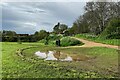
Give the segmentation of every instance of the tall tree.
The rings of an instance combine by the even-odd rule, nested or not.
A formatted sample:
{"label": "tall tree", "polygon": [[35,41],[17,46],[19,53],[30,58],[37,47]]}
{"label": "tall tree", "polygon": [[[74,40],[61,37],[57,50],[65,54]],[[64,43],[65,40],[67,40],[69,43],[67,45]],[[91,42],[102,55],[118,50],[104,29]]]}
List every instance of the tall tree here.
{"label": "tall tree", "polygon": [[43,39],[45,39],[49,34],[50,33],[44,30],[40,30],[39,32],[35,32],[34,35],[37,41]]}
{"label": "tall tree", "polygon": [[118,3],[112,2],[88,2],[85,8],[86,12],[90,12],[89,13],[90,18],[89,16],[90,19],[88,19],[90,23],[91,24],[93,25],[91,26],[97,28],[95,30],[97,31],[96,34],[100,34],[106,27],[106,25],[111,18],[119,16],[118,14],[120,13],[117,11],[120,7],[119,8]]}

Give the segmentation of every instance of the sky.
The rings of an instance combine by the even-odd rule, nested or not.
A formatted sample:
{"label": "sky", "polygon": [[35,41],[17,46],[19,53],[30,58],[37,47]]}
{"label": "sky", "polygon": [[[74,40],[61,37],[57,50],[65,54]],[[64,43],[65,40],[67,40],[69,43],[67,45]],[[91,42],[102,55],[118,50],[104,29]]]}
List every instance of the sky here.
{"label": "sky", "polygon": [[7,2],[0,4],[0,9],[2,9],[2,30],[9,30],[16,31],[18,33],[25,33],[32,34],[36,31],[44,30],[48,31],[52,31],[55,24],[59,23],[58,22],[66,24],[70,27],[71,27],[73,23],[78,17],[84,13],[84,7],[86,3],[87,2]]}

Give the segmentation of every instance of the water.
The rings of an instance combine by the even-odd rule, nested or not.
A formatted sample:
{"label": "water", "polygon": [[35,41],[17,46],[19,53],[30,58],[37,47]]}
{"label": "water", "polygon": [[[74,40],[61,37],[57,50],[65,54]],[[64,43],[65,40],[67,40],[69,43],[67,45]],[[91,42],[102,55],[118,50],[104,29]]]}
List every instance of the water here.
{"label": "water", "polygon": [[47,60],[45,61],[49,60],[53,60],[64,61],[83,61],[91,59],[90,58],[84,55],[78,56],[77,55],[71,56],[67,54],[65,54],[59,51],[54,51],[42,52],[38,51],[34,53],[36,54],[35,55],[42,59]]}
{"label": "water", "polygon": [[61,61],[73,61],[72,57],[68,56],[64,59],[59,60]]}
{"label": "water", "polygon": [[37,51],[36,53],[35,51],[35,55],[36,55],[40,58],[45,59],[43,58],[47,58],[47,54],[44,52]]}
{"label": "water", "polygon": [[59,59],[55,58],[54,53],[53,51],[49,51],[47,55],[47,58],[44,60],[57,60]]}

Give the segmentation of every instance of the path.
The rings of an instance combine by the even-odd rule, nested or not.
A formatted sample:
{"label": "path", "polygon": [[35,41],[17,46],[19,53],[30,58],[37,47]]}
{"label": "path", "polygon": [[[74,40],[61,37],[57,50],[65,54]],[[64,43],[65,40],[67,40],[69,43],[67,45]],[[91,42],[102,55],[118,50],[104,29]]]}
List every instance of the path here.
{"label": "path", "polygon": [[85,44],[81,46],[70,46],[73,47],[104,47],[111,48],[118,49],[118,46],[117,46],[106,44],[99,43],[95,42],[82,39],[74,37],[71,37],[76,39],[79,40]]}

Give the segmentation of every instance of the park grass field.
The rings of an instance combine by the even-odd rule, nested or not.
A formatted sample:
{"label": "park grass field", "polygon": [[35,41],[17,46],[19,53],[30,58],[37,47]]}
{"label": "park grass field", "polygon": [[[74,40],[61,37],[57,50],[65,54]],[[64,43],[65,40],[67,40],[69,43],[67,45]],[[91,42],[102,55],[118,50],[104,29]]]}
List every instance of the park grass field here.
{"label": "park grass field", "polygon": [[[46,46],[39,43],[25,43],[19,44],[16,42],[2,42],[2,78],[109,78],[118,77],[118,53],[116,49],[113,49],[101,47],[96,47],[88,48],[84,47],[80,48],[67,48],[51,46]],[[48,50],[58,50],[71,55],[86,55],[91,57],[91,59],[90,60],[80,61],[65,62],[57,61],[45,61],[40,59],[36,56],[33,54],[37,51],[46,51]],[[25,57],[22,57],[16,54],[16,50],[18,50],[19,49],[24,49],[22,53],[22,55]]]}

